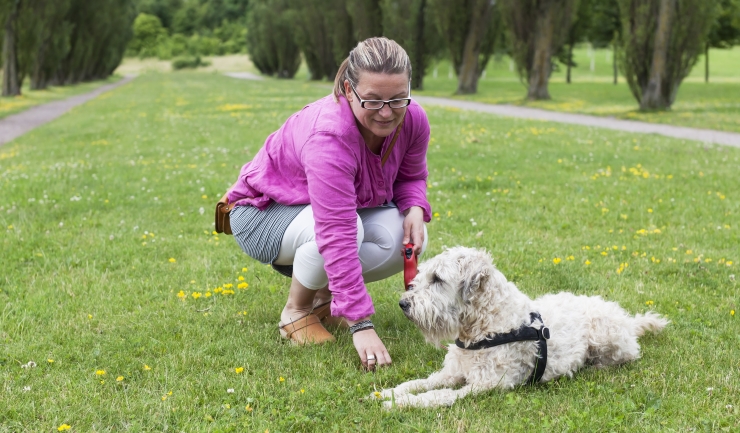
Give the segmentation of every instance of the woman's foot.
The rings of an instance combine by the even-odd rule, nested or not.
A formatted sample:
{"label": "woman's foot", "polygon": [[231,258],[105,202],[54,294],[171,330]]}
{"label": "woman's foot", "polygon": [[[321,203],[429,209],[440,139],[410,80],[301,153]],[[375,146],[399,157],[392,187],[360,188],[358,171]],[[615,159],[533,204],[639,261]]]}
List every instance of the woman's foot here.
{"label": "woman's foot", "polygon": [[294,277],[291,282],[290,290],[287,302],[281,314],[281,321],[279,325],[281,335],[285,338],[291,339],[294,343],[301,344],[318,344],[335,340],[333,336],[325,329],[321,323],[319,318],[315,314],[311,314],[314,307],[315,298],[318,291],[309,289],[305,287]]}

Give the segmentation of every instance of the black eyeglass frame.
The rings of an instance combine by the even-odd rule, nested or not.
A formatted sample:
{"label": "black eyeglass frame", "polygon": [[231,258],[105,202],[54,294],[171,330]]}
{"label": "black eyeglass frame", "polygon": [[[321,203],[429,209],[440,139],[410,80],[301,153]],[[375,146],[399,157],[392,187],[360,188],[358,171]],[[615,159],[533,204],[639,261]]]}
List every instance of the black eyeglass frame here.
{"label": "black eyeglass frame", "polygon": [[[386,104],[392,109],[398,109],[405,108],[409,106],[411,101],[410,92],[410,82],[409,85],[409,97],[405,98],[401,98],[389,100],[365,100],[361,98],[354,87],[353,83],[348,80],[352,89],[352,90],[360,102],[361,107],[368,110],[381,110]],[[370,108],[365,106],[366,102],[374,103],[382,103],[381,107],[375,108]],[[404,101],[406,105],[395,107],[390,104],[399,101]]]}

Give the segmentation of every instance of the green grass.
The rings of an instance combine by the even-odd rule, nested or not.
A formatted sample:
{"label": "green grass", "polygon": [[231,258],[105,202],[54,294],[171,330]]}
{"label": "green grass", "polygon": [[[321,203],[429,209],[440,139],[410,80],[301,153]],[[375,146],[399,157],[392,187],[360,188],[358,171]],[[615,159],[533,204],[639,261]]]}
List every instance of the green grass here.
{"label": "green grass", "polygon": [[[436,216],[429,225],[429,255],[458,244],[488,249],[503,272],[531,297],[564,290],[615,300],[632,313],[655,309],[673,322],[661,335],[642,337],[643,359],[618,368],[584,369],[573,378],[507,392],[492,391],[465,398],[450,408],[383,411],[378,402],[360,400],[372,391],[430,374],[441,367],[444,352],[429,346],[396,306],[403,282],[400,276],[369,285],[377,310],[374,321],[393,358],[393,365],[374,374],[362,373],[350,336],[336,330],[337,344],[299,349],[280,339],[276,325],[287,294],[288,280],[245,256],[231,238],[212,234],[213,205],[270,133],[305,104],[328,93],[328,88],[292,81],[242,81],[211,74],[186,73],[147,74],[0,148],[0,229],[2,233],[0,292],[0,432],[53,431],[65,423],[74,431],[426,431],[737,431],[740,427],[738,388],[738,303],[740,149],[710,146],[661,137],[520,120],[431,107],[430,198]],[[214,294],[230,283],[235,294]],[[250,287],[239,290],[240,275]],[[31,360],[38,366],[22,369]]]}
{"label": "green grass", "polygon": [[75,95],[89,92],[103,85],[118,81],[122,77],[114,75],[104,80],[100,80],[92,82],[87,82],[74,85],[62,86],[50,86],[46,89],[42,90],[30,90],[28,86],[28,79],[21,89],[22,95],[14,97],[0,97],[0,119],[25,110],[34,106],[70,97]]}
{"label": "green grass", "polygon": [[[631,94],[624,77],[620,76],[617,85],[612,84],[612,55],[610,50],[596,50],[589,56],[589,50],[584,48],[575,50],[575,59],[578,66],[572,70],[572,84],[565,83],[565,68],[561,64],[550,80],[549,89],[552,99],[548,101],[526,101],[526,88],[519,80],[508,58],[492,59],[486,71],[486,76],[479,81],[478,93],[466,96],[453,96],[457,88],[456,77],[449,78],[449,62],[441,62],[437,67],[436,78],[433,67],[424,82],[424,90],[417,94],[451,97],[489,103],[522,105],[550,110],[671,124],[698,128],[740,132],[740,103],[736,95],[740,94],[740,78],[737,67],[740,62],[740,49],[710,51],[710,82],[705,84],[703,56],[680,87],[675,103],[669,111],[644,113],[639,111],[639,105]],[[594,70],[591,72],[591,58],[594,58]]]}

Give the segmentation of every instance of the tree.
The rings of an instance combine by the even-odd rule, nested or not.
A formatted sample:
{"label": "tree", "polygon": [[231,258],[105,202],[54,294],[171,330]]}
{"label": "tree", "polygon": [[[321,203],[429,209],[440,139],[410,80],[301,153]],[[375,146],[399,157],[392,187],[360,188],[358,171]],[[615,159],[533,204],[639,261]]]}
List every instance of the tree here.
{"label": "tree", "polygon": [[69,53],[69,38],[72,31],[72,25],[64,19],[71,5],[71,0],[37,0],[38,9],[35,14],[37,20],[34,30],[38,36],[30,74],[31,79],[30,88],[36,90],[46,88],[58,64]]}
{"label": "tree", "polygon": [[162,38],[168,36],[160,20],[157,16],[144,13],[139,13],[133,24],[133,37],[128,45],[128,50],[131,54],[143,57],[150,57],[156,55],[157,46],[160,42]]}
{"label": "tree", "polygon": [[573,59],[573,49],[575,44],[584,40],[590,32],[593,14],[593,0],[580,0],[574,19],[566,36],[565,49],[561,49],[559,55],[559,60],[566,65],[566,83],[571,84],[571,68],[577,66]]}
{"label": "tree", "polygon": [[345,6],[345,0],[292,0],[292,11],[290,15],[295,27],[295,39],[303,55],[313,80],[327,79],[333,80],[341,63],[355,46],[357,42],[353,35],[352,23],[351,18]]}
{"label": "tree", "polygon": [[578,0],[501,0],[503,20],[508,23],[512,55],[520,75],[528,84],[527,98],[531,100],[550,99],[548,88],[549,78],[553,69],[552,56],[559,51],[566,37],[578,5]]}
{"label": "tree", "polygon": [[351,18],[353,26],[353,35],[359,42],[371,37],[383,36],[383,18],[380,6],[380,0],[346,0],[346,9]]}
{"label": "tree", "polygon": [[499,17],[495,0],[468,0],[452,2],[445,0],[428,0],[430,11],[430,15],[435,23],[439,32],[445,40],[452,59],[453,66],[458,77],[458,94],[471,94],[477,91],[478,80],[493,52],[497,35]]}
{"label": "tree", "polygon": [[715,0],[619,0],[624,30],[623,34],[624,58],[622,66],[631,91],[640,105],[640,110],[662,110],[669,109],[675,99],[679,86],[695,64],[705,45],[706,38],[716,14]]}
{"label": "tree", "polygon": [[294,40],[294,22],[290,18],[288,0],[252,0],[250,3],[247,24],[249,31],[247,35],[247,45],[252,61],[261,73],[280,78],[293,78],[300,65],[300,51]]}
{"label": "tree", "polygon": [[4,25],[3,46],[3,69],[2,96],[15,96],[20,95],[20,91],[21,82],[19,74],[17,43],[17,21],[21,10],[22,0],[11,0],[7,2],[7,14]]}
{"label": "tree", "polygon": [[718,15],[711,28],[706,42],[704,51],[705,57],[705,82],[709,82],[709,48],[715,48],[726,49],[740,43],[740,0],[719,0],[719,10]]}
{"label": "tree", "polygon": [[418,90],[423,89],[423,76],[434,58],[439,56],[443,42],[435,27],[429,23],[429,9],[427,0],[384,0],[380,1],[383,19],[383,35],[395,41],[404,48],[409,56],[412,67],[411,87]]}
{"label": "tree", "polygon": [[622,38],[622,26],[618,0],[591,0],[593,3],[592,23],[589,33],[588,38],[594,47],[600,48],[612,45],[613,57],[613,84],[618,84],[618,52],[620,48],[620,42]]}

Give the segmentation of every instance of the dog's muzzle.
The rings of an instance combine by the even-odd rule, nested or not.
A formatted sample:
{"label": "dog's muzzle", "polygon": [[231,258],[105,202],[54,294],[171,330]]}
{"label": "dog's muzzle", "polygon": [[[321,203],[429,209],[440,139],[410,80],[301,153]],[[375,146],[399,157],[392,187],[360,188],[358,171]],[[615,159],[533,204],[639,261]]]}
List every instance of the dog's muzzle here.
{"label": "dog's muzzle", "polygon": [[409,310],[411,306],[411,304],[408,300],[404,299],[403,299],[399,301],[399,305],[400,307],[404,313],[408,313]]}

